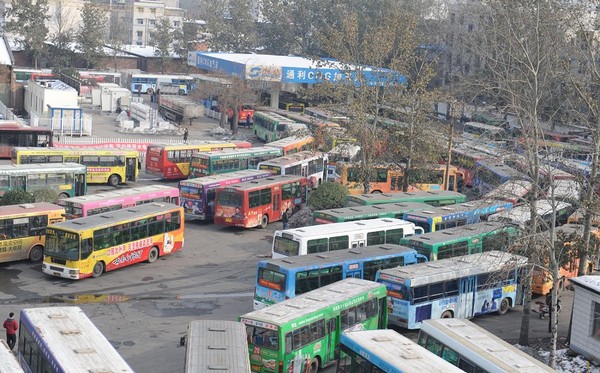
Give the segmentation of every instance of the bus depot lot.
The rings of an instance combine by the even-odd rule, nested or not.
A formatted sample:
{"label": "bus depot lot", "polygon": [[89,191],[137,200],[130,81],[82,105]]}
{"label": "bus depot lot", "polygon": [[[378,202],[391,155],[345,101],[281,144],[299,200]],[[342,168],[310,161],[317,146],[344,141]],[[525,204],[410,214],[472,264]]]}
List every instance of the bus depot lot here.
{"label": "bus depot lot", "polygon": [[[180,338],[185,335],[189,321],[201,319],[236,320],[238,316],[252,310],[256,264],[259,259],[269,257],[273,231],[281,228],[281,223],[272,223],[265,229],[240,229],[195,222],[187,223],[184,249],[150,264],[145,263],[106,273],[99,278],[74,281],[46,276],[41,271],[41,265],[24,261],[0,264],[0,315],[16,312],[23,308],[56,305],[78,305],[112,343],[133,369],[139,372],[171,372],[183,370],[185,349],[178,346]],[[475,323],[512,342],[518,338],[521,316],[520,307],[503,316],[489,315],[472,319]],[[550,337],[547,331],[548,321],[539,319],[536,313],[531,314],[531,342],[535,343],[537,339]],[[566,290],[562,295],[563,308],[560,319],[560,336],[566,336],[572,301],[572,292]],[[159,183],[176,187],[176,182],[159,182],[150,180],[126,185],[132,187]],[[89,193],[112,189],[105,185],[91,185]],[[417,333],[399,330],[414,340]]]}

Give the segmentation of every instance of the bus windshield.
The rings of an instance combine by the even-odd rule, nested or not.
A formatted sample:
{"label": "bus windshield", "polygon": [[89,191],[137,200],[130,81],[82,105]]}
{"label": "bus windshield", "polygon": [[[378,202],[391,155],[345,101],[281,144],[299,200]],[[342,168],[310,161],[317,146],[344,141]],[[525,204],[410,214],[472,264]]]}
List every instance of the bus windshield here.
{"label": "bus windshield", "polygon": [[217,203],[220,205],[225,206],[238,207],[242,207],[243,194],[236,192],[229,192],[225,191],[218,194],[217,198]]}
{"label": "bus windshield", "polygon": [[203,196],[203,193],[202,188],[200,188],[184,185],[180,185],[180,193],[182,198],[185,198],[197,200],[202,200]]}
{"label": "bus windshield", "polygon": [[286,275],[280,272],[276,271],[266,268],[260,268],[258,274],[258,279],[257,283],[268,288],[279,291],[286,291]]}
{"label": "bus windshield", "polygon": [[273,246],[273,250],[275,253],[287,256],[295,256],[299,255],[299,251],[300,243],[292,239],[289,239],[284,237],[276,236],[274,242]]}
{"label": "bus windshield", "polygon": [[45,255],[50,255],[62,259],[74,261],[79,259],[79,234],[48,228],[46,234],[46,240]]}
{"label": "bus windshield", "polygon": [[[246,325],[247,336],[249,341],[255,346],[273,350],[278,351],[279,349],[279,345],[278,330],[272,330],[259,327],[251,325]],[[291,340],[290,343],[291,346]]]}

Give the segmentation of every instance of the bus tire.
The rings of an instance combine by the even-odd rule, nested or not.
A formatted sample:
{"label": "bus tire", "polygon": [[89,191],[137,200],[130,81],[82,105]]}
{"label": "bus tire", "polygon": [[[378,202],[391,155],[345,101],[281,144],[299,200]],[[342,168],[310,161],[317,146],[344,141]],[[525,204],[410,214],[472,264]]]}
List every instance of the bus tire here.
{"label": "bus tire", "polygon": [[119,182],[120,182],[120,178],[118,175],[114,174],[109,177],[108,182],[109,185],[114,187],[118,186]]}
{"label": "bus tire", "polygon": [[370,193],[372,194],[380,194],[383,192],[380,190],[375,190]]}
{"label": "bus tire", "polygon": [[497,312],[500,315],[505,315],[508,310],[510,306],[510,302],[508,298],[503,298],[500,304],[500,306]]}
{"label": "bus tire", "polygon": [[37,262],[43,259],[43,247],[40,245],[36,245],[30,250],[29,255],[29,260],[32,262]]}
{"label": "bus tire", "polygon": [[309,371],[311,373],[317,373],[317,372],[319,368],[319,361],[317,357],[316,357],[314,358],[313,358],[310,364],[310,368]]}
{"label": "bus tire", "polygon": [[148,263],[153,263],[158,259],[159,255],[159,251],[157,247],[155,246],[151,248],[149,253],[148,256],[148,260],[147,258]]}
{"label": "bus tire", "polygon": [[64,193],[60,193],[58,196],[59,201],[60,199],[64,199],[69,198],[69,195],[68,194],[63,192]]}
{"label": "bus tire", "polygon": [[267,227],[269,220],[268,216],[267,215],[263,215],[261,220],[260,227],[261,229],[265,229]]}
{"label": "bus tire", "polygon": [[101,276],[103,274],[104,270],[104,263],[100,261],[94,265],[92,275],[93,278],[97,278]]}
{"label": "bus tire", "polygon": [[443,312],[440,318],[444,319],[453,318],[453,314],[452,311],[447,310]]}
{"label": "bus tire", "polygon": [[153,93],[154,92],[152,88],[148,88],[146,91],[147,94],[152,95]]}

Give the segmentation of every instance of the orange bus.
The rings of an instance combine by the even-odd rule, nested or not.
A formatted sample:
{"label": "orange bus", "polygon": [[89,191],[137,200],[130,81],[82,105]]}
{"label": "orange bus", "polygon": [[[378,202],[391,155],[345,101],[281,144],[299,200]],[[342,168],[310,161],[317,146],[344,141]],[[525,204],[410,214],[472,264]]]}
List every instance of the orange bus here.
{"label": "orange bus", "polygon": [[281,139],[263,145],[269,147],[274,147],[278,148],[282,150],[284,156],[306,150],[313,150],[314,142],[314,138],[311,136],[301,137],[292,136]]}
{"label": "orange bus", "polygon": [[215,201],[214,223],[247,228],[256,227],[266,228],[269,222],[280,220],[283,213],[289,210],[290,212],[298,210],[301,204],[305,202],[308,182],[307,178],[291,175],[276,175],[271,177],[239,183],[225,187],[217,188]]}

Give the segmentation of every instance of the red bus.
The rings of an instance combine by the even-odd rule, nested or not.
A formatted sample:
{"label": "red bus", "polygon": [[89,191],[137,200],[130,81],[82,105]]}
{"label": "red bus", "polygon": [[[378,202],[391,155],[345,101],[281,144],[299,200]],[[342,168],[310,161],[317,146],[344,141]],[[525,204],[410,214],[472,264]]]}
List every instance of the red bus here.
{"label": "red bus", "polygon": [[280,220],[283,213],[289,209],[290,212],[298,209],[305,199],[308,182],[307,178],[291,175],[277,175],[271,177],[239,183],[230,186],[217,188],[215,201],[214,223],[218,224],[250,228],[259,226],[265,228],[269,222]]}
{"label": "red bus", "polygon": [[464,182],[466,187],[472,187],[475,175],[474,168],[476,162],[484,159],[491,158],[491,156],[487,154],[470,149],[462,148],[453,148],[451,155],[451,165],[458,167],[458,172],[462,174]]}
{"label": "red bus", "polygon": [[171,179],[178,180],[188,178],[191,158],[194,152],[203,152],[233,148],[250,148],[252,143],[245,141],[233,141],[229,142],[209,141],[204,141],[191,144],[179,144],[175,145],[155,144],[150,144],[147,149],[145,159],[147,172],[163,179]]}
{"label": "red bus", "polygon": [[11,159],[11,151],[13,147],[32,147],[53,146],[53,141],[52,130],[48,128],[32,127],[25,126],[13,121],[0,121],[0,158],[7,159]]}

